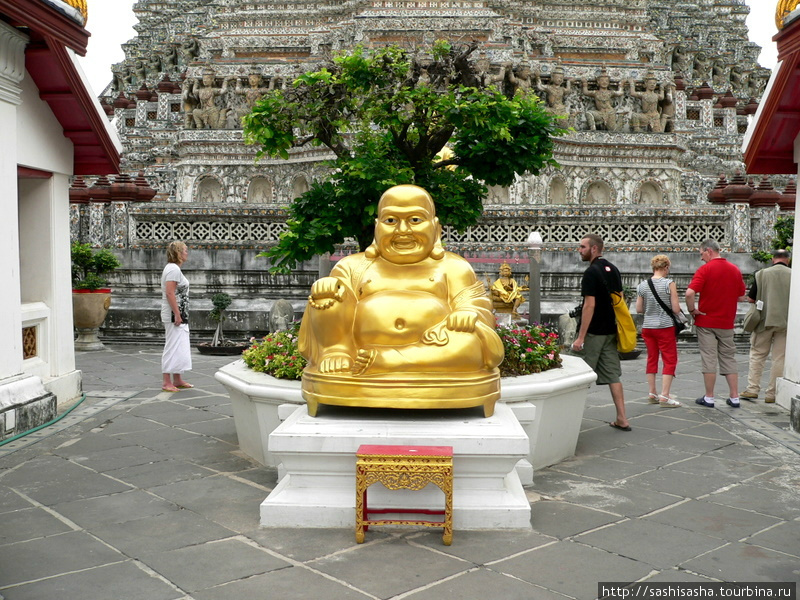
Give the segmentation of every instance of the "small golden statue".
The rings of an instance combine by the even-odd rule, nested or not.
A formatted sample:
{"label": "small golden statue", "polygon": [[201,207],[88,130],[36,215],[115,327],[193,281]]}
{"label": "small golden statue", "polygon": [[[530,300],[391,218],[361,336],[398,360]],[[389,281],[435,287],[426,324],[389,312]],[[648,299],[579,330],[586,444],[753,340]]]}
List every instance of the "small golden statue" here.
{"label": "small golden statue", "polygon": [[313,285],[299,335],[299,349],[308,362],[302,378],[302,391],[311,417],[317,414],[318,404],[353,406],[428,409],[483,406],[485,416],[491,416],[500,393],[499,365],[504,355],[503,345],[494,328],[494,318],[484,286],[465,259],[442,248],[440,227],[432,198],[425,189],[411,185],[401,185],[388,189],[380,199],[373,243],[365,252],[346,257],[337,263],[330,276],[319,279]]}
{"label": "small golden statue", "polygon": [[508,263],[502,263],[499,269],[499,278],[491,285],[490,290],[494,311],[497,313],[510,313],[513,318],[519,318],[518,307],[525,300],[521,292],[529,290],[529,286],[520,286],[512,276],[512,269]]}

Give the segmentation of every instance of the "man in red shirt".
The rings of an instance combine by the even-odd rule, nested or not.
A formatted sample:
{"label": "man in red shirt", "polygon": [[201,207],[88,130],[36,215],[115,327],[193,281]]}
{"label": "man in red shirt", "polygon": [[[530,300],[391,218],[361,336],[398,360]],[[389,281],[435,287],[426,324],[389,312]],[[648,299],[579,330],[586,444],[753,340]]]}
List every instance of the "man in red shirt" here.
{"label": "man in red shirt", "polygon": [[[720,374],[725,375],[729,388],[729,397],[725,402],[730,406],[739,408],[738,385],[738,372],[735,355],[736,351],[733,330],[738,302],[744,299],[746,288],[739,268],[720,256],[720,247],[716,240],[708,239],[700,245],[700,257],[705,264],[697,270],[690,283],[685,296],[687,310],[693,317],[700,350],[705,389],[705,395],[695,400],[698,405],[714,407],[714,389],[718,364]],[[695,303],[700,293],[699,304]]]}

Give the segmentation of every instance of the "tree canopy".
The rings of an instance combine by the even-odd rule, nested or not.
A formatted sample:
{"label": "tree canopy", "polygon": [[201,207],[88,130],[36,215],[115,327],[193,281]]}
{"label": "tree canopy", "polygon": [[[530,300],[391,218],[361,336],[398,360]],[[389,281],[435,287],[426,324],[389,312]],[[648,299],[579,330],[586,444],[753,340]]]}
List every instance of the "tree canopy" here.
{"label": "tree canopy", "polygon": [[488,81],[485,73],[477,72],[469,58],[477,44],[454,47],[440,40],[424,57],[393,45],[371,51],[360,46],[339,55],[319,70],[302,74],[289,87],[264,94],[244,120],[245,141],[259,146],[258,157],[289,158],[291,149],[308,144],[327,147],[335,156],[330,162],[331,173],[325,180],[312,182],[309,190],[294,200],[289,209],[288,227],[277,244],[263,254],[272,259],[273,271],[284,272],[320,253],[330,252],[347,238],[355,238],[363,250],[372,240],[378,200],[385,189],[398,184],[415,184],[427,189],[434,199],[441,223],[462,231],[479,221],[488,185],[511,186],[517,174],[538,174],[543,167],[556,164],[552,157],[552,137],[564,133],[557,119],[545,111],[534,94],[505,94]]}

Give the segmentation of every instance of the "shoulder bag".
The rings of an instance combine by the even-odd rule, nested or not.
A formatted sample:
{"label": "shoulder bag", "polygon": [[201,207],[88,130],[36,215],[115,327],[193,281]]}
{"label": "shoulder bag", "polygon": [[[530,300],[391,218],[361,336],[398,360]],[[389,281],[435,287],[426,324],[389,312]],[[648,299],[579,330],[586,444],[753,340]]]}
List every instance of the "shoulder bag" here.
{"label": "shoulder bag", "polygon": [[762,291],[762,287],[759,281],[760,270],[755,275],[755,280],[757,289],[756,302],[751,305],[743,320],[743,330],[748,333],[752,333],[758,326],[762,318],[762,311],[757,309],[757,302],[761,299]]}
{"label": "shoulder bag", "polygon": [[656,301],[661,307],[671,318],[674,324],[676,336],[686,328],[686,324],[678,319],[671,309],[669,309],[666,304],[661,298],[657,292],[653,283],[652,278],[648,278],[648,284]]}
{"label": "shoulder bag", "polygon": [[637,330],[622,292],[611,291],[601,268],[597,263],[593,263],[600,271],[601,278],[610,296],[615,315],[617,330],[617,346],[618,352],[625,353],[631,352],[636,348],[637,338]]}

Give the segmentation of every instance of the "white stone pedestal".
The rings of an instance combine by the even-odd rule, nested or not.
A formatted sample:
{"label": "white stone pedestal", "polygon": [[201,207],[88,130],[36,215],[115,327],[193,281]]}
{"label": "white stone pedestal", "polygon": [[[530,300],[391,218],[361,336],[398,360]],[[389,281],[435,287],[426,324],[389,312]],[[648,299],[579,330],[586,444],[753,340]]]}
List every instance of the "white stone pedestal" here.
{"label": "white stone pedestal", "polygon": [[[454,528],[459,529],[530,529],[530,506],[515,469],[516,462],[528,455],[529,443],[527,436],[511,410],[499,402],[492,417],[484,418],[480,409],[467,409],[456,411],[413,411],[324,407],[317,417],[309,417],[305,406],[300,407],[269,436],[269,452],[282,462],[284,477],[261,505],[261,525],[268,527],[299,527],[334,528],[355,526],[355,475],[356,451],[361,444],[454,446]],[[390,491],[377,483],[369,488],[369,504],[375,508],[418,508],[435,509],[443,507],[443,494],[432,484],[420,491],[402,490]]]}

